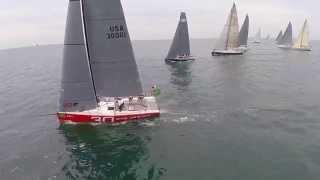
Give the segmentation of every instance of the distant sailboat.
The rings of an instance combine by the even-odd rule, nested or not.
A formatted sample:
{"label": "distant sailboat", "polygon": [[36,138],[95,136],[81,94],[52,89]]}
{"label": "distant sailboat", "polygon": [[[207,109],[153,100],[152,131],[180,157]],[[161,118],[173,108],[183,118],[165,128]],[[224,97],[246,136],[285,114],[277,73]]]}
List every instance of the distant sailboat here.
{"label": "distant sailboat", "polygon": [[282,38],[283,34],[282,30],[281,30],[276,38],[276,42],[279,43]]}
{"label": "distant sailboat", "polygon": [[254,43],[261,43],[261,30],[260,28],[256,35],[254,39]]}
{"label": "distant sailboat", "polygon": [[292,46],[293,42],[292,38],[293,40],[292,35],[292,25],[290,21],[289,23],[284,34],[280,40],[279,39],[278,45],[279,43],[278,47],[281,48],[286,49],[290,49]]}
{"label": "distant sailboat", "polygon": [[245,52],[239,48],[239,29],[237,12],[235,3],[234,3],[223,30],[214,50],[213,49],[212,54],[213,56],[226,55],[241,55]]}
{"label": "distant sailboat", "polygon": [[127,27],[120,0],[110,0],[106,1],[100,0],[70,0],[69,4],[66,28],[64,49],[63,64],[62,87],[60,95],[60,106],[57,115],[60,123],[121,123],[159,116],[160,112],[154,96],[144,97],[139,75],[137,68]]}
{"label": "distant sailboat", "polygon": [[185,12],[182,12],[180,16],[180,18],[178,26],[170,49],[167,56],[166,60],[169,61],[174,61],[176,62],[181,61],[185,61],[194,60],[194,57],[190,56],[190,43],[189,36],[187,19],[186,14]]}
{"label": "distant sailboat", "polygon": [[296,50],[307,51],[311,51],[311,49],[309,39],[309,30],[307,20],[305,20],[304,24],[297,39],[294,44],[292,48],[292,49]]}
{"label": "distant sailboat", "polygon": [[266,40],[270,40],[270,36],[269,33],[265,39]]}
{"label": "distant sailboat", "polygon": [[241,28],[239,35],[239,40],[240,48],[244,50],[247,50],[248,45],[247,44],[248,40],[249,26],[249,17],[247,14],[244,22]]}

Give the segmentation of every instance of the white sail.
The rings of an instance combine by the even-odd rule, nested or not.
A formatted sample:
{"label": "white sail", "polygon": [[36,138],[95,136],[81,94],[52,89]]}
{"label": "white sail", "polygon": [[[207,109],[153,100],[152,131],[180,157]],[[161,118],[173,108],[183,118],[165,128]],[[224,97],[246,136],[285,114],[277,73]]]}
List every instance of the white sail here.
{"label": "white sail", "polygon": [[233,6],[227,20],[227,22],[225,25],[218,42],[215,47],[216,49],[225,50],[234,49],[239,47],[239,29],[237,12],[235,3]]}
{"label": "white sail", "polygon": [[260,28],[257,34],[256,34],[254,42],[259,43],[261,42],[261,30]]}
{"label": "white sail", "polygon": [[304,24],[301,31],[300,32],[298,37],[293,46],[293,48],[301,49],[310,48],[309,39],[309,30],[307,22],[307,20],[305,20]]}

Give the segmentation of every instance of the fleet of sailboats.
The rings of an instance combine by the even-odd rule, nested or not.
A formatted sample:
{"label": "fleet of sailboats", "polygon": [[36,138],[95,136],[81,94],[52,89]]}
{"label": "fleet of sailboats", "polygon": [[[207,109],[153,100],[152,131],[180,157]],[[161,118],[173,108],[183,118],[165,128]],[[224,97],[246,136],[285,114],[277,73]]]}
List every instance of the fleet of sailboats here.
{"label": "fleet of sailboats", "polygon": [[190,43],[189,36],[187,19],[185,11],[184,13],[183,11],[180,15],[179,23],[174,36],[170,49],[166,58],[167,61],[175,61],[173,62],[185,61],[194,60],[195,58],[190,55]]}
{"label": "fleet of sailboats", "polygon": [[228,55],[241,55],[245,52],[243,50],[238,47],[240,47],[239,38],[239,29],[237,11],[235,3],[234,3],[232,7],[226,23],[218,41],[216,45],[215,49],[213,49],[212,54],[213,56]]}
{"label": "fleet of sailboats", "polygon": [[[69,3],[66,26],[61,87],[58,117],[60,123],[107,123],[111,124],[118,123],[122,123],[157,117],[161,114],[156,101],[155,95],[159,92],[157,88],[153,87],[152,92],[145,94],[142,87],[124,14],[120,0],[97,1],[85,0],[70,0]],[[249,22],[249,17],[247,14],[239,33],[237,9],[234,3],[228,16],[227,21],[212,53],[213,56],[222,55],[241,55],[247,50],[248,44]],[[190,54],[190,42],[186,12],[181,12],[179,22],[173,40],[166,59],[168,61],[182,61],[195,60]],[[304,51],[311,51],[309,39],[309,29],[307,20],[306,19],[297,39],[293,44],[292,26],[290,21],[284,33],[280,31],[276,39],[279,48],[290,49]],[[261,30],[260,28],[254,39],[254,43],[261,43]]]}

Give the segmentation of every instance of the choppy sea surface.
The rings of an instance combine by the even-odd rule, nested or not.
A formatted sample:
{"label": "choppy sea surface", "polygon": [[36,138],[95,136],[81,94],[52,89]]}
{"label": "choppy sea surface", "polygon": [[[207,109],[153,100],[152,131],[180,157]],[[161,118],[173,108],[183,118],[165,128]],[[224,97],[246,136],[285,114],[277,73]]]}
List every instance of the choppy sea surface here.
{"label": "choppy sea surface", "polygon": [[59,95],[63,45],[42,46],[4,50],[0,50],[0,180],[25,180],[104,179],[147,180],[151,179],[172,180],[232,180],[320,180],[320,42],[313,41],[313,52],[286,51],[277,48],[271,40],[258,45],[250,44],[250,50],[244,56],[210,57],[210,51],[214,44],[213,40],[191,40],[192,52],[196,57],[196,61],[190,63],[166,64],[164,60],[171,41],[133,41],[138,66],[145,89],[149,89],[153,84],[157,84],[161,89],[162,94],[157,99],[162,111],[161,117],[156,120],[111,127],[103,125],[95,126],[60,126],[55,116],[49,115],[56,112]]}

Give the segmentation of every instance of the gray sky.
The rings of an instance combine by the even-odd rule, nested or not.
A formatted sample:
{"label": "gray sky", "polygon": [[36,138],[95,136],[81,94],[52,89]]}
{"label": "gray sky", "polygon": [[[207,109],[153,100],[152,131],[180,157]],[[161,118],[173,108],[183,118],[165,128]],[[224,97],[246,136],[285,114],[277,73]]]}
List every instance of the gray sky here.
{"label": "gray sky", "polygon": [[[179,16],[179,12],[183,11],[187,12],[191,38],[213,38],[219,36],[233,2],[233,0],[122,0],[129,29],[132,39],[171,39],[175,30]],[[68,0],[2,0],[0,8],[0,49],[33,45],[37,43],[40,44],[55,44],[63,42],[66,13]],[[264,36],[269,35],[276,36],[280,29],[284,29],[290,19],[293,24],[294,35],[297,36],[305,18],[310,21],[311,39],[320,39],[320,25],[318,21],[320,18],[319,8],[320,0],[306,0],[302,1],[294,0],[235,0],[237,6],[240,26],[242,24],[246,13],[250,15],[250,35],[253,36],[260,26]]]}

